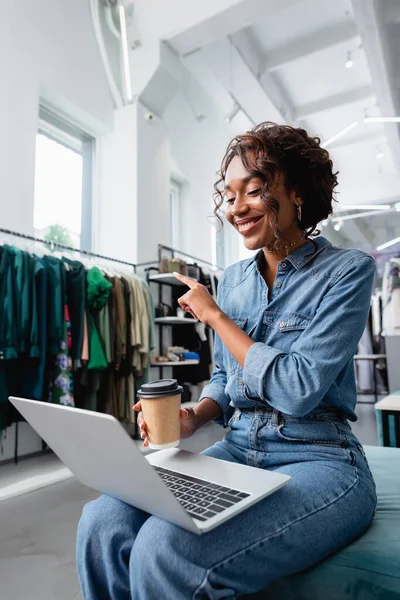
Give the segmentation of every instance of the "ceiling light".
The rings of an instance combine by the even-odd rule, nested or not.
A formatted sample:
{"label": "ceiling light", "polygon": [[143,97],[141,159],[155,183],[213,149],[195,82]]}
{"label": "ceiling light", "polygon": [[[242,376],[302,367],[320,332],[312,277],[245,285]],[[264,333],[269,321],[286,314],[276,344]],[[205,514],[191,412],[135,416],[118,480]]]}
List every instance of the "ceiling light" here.
{"label": "ceiling light", "polygon": [[392,206],[387,204],[377,205],[379,204],[372,205],[362,204],[358,204],[356,205],[343,205],[343,210],[389,210]]}
{"label": "ceiling light", "polygon": [[387,123],[400,123],[400,116],[393,116],[391,117],[365,117],[364,119],[364,123],[374,123],[378,122]]}
{"label": "ceiling light", "polygon": [[385,249],[400,242],[400,237],[393,239],[377,247],[377,251],[380,251]]}
{"label": "ceiling light", "polygon": [[334,225],[334,227],[335,231],[339,232],[343,224],[343,221],[342,220],[338,220]]}
{"label": "ceiling light", "polygon": [[228,114],[226,115],[225,120],[228,123],[230,123],[234,118],[236,116],[240,109],[240,107],[235,101],[234,103]]}
{"label": "ceiling light", "polygon": [[347,57],[345,65],[346,68],[348,69],[352,68],[354,64],[352,58],[352,54],[350,50],[347,53]]}
{"label": "ceiling light", "polygon": [[356,120],[351,123],[323,142],[323,146],[327,146],[341,137],[353,129],[357,126],[358,126],[359,122],[360,121]]}
{"label": "ceiling light", "polygon": [[126,97],[128,102],[132,102],[133,98],[131,81],[129,60],[128,39],[126,23],[125,7],[120,3],[119,8],[121,38],[122,54],[124,75],[125,81],[125,87]]}
{"label": "ceiling light", "polygon": [[382,151],[378,151],[376,157],[377,159],[381,159],[385,156],[384,155]]}

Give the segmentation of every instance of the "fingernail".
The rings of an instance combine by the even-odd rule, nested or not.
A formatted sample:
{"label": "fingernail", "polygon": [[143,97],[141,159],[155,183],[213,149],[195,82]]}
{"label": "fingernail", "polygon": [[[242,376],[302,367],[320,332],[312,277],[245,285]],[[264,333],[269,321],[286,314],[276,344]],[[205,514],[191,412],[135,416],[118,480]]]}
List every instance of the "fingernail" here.
{"label": "fingernail", "polygon": [[182,411],[183,409],[183,411],[186,415],[187,417],[189,414],[188,410],[183,408]]}
{"label": "fingernail", "polygon": [[142,431],[141,434],[140,433],[142,440],[145,436],[145,435]]}

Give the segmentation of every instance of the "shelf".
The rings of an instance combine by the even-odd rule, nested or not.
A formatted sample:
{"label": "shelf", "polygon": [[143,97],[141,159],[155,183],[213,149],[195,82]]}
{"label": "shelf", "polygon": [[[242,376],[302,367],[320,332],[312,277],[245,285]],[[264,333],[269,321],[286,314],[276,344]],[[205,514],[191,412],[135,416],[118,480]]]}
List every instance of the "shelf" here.
{"label": "shelf", "polygon": [[154,275],[150,276],[149,281],[151,282],[170,285],[173,286],[178,286],[183,287],[186,285],[176,279],[172,273],[164,273],[162,274]]}
{"label": "shelf", "polygon": [[167,317],[159,317],[155,319],[155,323],[157,324],[174,325],[186,325],[195,324],[199,322],[198,320],[192,319],[169,316]]}
{"label": "shelf", "polygon": [[195,359],[187,359],[189,360],[181,361],[177,361],[161,362],[151,363],[151,367],[174,367],[183,366],[198,365],[200,361]]}

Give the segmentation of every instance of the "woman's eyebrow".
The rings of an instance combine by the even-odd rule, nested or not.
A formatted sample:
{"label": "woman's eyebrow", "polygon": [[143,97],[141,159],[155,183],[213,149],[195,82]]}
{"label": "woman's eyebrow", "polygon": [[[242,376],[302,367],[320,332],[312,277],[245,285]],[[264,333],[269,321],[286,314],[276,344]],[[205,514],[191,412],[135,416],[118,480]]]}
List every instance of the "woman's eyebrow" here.
{"label": "woman's eyebrow", "polygon": [[[252,180],[257,178],[258,177],[254,175],[250,175],[246,177],[239,180],[244,184],[245,184],[249,183]],[[231,189],[231,186],[229,184],[225,184],[224,187],[225,190],[227,190]]]}

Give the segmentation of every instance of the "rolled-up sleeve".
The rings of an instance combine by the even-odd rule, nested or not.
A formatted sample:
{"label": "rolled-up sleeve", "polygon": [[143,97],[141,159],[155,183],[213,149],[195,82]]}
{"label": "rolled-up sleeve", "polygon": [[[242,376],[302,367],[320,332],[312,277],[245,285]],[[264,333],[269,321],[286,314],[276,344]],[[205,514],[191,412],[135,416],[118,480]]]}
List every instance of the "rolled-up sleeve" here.
{"label": "rolled-up sleeve", "polygon": [[346,368],[352,368],[352,359],[366,325],[369,311],[371,294],[375,272],[375,262],[371,257],[364,255],[353,258],[332,280],[330,287],[323,299],[313,320],[293,344],[289,353],[285,353],[264,343],[257,342],[251,346],[246,356],[243,373],[243,383],[250,396],[259,398],[280,411],[298,417],[306,415],[318,405],[334,382]]}
{"label": "rolled-up sleeve", "polygon": [[[199,401],[200,402],[205,398],[210,398],[216,402],[220,407],[222,411],[222,416],[214,421],[220,425],[226,427],[234,409],[230,405],[230,397],[226,394],[227,376],[224,363],[223,345],[219,336],[215,333],[214,342],[214,369],[209,383],[203,389]],[[221,293],[223,280],[225,272],[220,279],[218,288],[217,299],[217,303],[223,311]]]}
{"label": "rolled-up sleeve", "polygon": [[229,420],[232,415],[233,409],[230,405],[230,397],[226,394],[225,390],[227,382],[227,376],[223,362],[223,348],[222,343],[218,335],[215,333],[214,350],[214,359],[215,367],[209,383],[203,389],[200,397],[199,402],[205,398],[210,398],[216,402],[220,407],[222,411],[221,417],[215,420],[215,422],[225,427],[227,426]]}

